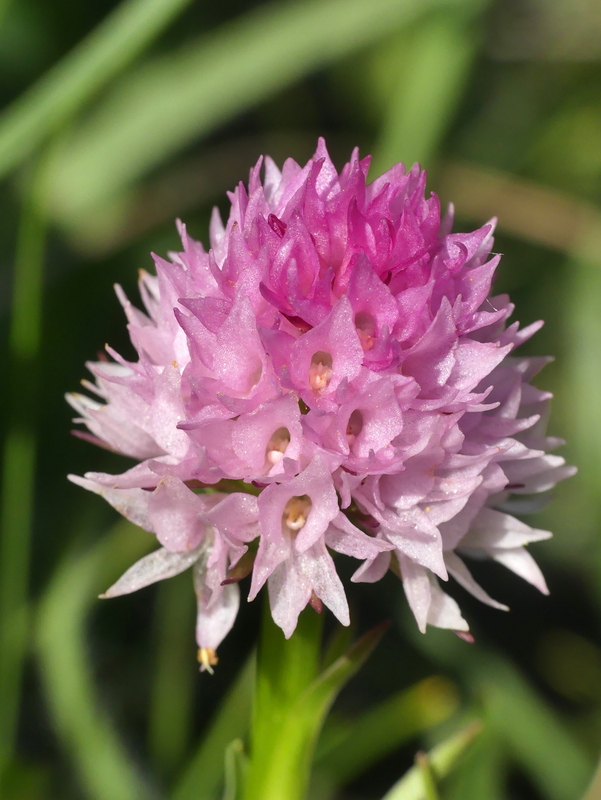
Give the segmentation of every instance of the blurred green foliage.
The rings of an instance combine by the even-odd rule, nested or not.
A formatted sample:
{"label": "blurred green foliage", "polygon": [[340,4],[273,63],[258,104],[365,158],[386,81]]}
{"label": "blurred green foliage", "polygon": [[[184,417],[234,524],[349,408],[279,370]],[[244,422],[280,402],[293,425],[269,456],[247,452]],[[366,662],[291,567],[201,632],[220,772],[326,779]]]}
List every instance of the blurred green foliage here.
{"label": "blurred green foliage", "polygon": [[[194,598],[185,578],[104,604],[94,599],[135,556],[152,547],[151,537],[124,524],[98,500],[65,483],[66,472],[121,469],[121,459],[68,436],[70,414],[61,396],[80,381],[84,363],[107,342],[128,354],[125,328],[110,286],[118,280],[133,297],[137,268],[148,266],[150,249],[162,253],[177,246],[173,219],[182,214],[194,235],[205,241],[210,210],[264,152],[301,161],[312,153],[317,135],[325,135],[334,158],[341,165],[354,145],[374,154],[374,175],[397,160],[420,160],[431,169],[430,186],[457,207],[458,226],[475,227],[494,214],[499,217],[497,250],[504,254],[497,287],[510,292],[522,323],[545,317],[547,325],[526,348],[558,356],[538,381],[556,394],[551,433],[567,438],[566,457],[581,468],[534,523],[553,530],[556,538],[536,548],[552,592],[546,599],[492,565],[478,569],[494,597],[512,600],[510,615],[480,606],[454,586],[476,635],[472,647],[445,632],[416,633],[394,578],[350,590],[356,634],[387,618],[396,622],[379,648],[339,698],[320,741],[311,796],[316,800],[368,800],[411,790],[418,767],[399,785],[419,746],[431,751],[430,770],[449,800],[572,800],[585,792],[601,747],[601,424],[601,6],[592,0],[229,0],[220,4],[179,0],[104,0],[93,4],[62,0],[6,0],[0,4],[0,149],[2,250],[0,257],[0,362],[7,386],[0,396],[3,451],[0,547],[0,795],[7,800],[131,800],[141,797],[207,800],[220,796],[226,774],[226,797],[233,797],[248,725],[253,646],[260,616],[254,606],[245,608],[223,647],[216,676],[197,674],[193,638]],[[447,778],[445,763],[466,744],[460,726],[478,716],[484,731]],[[346,648],[341,641],[331,646],[332,661]]]}

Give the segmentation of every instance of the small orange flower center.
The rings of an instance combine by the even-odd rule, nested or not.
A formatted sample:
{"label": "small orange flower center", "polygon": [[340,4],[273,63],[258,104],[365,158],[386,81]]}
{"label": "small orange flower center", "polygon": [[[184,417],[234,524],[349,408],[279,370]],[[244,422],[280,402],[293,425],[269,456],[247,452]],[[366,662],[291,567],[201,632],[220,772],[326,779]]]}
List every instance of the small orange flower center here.
{"label": "small orange flower center", "polygon": [[363,426],[363,417],[361,412],[359,409],[355,409],[350,416],[347,425],[346,433],[349,446],[353,445]]}
{"label": "small orange flower center", "polygon": [[281,461],[288,446],[291,438],[289,430],[285,427],[280,427],[273,434],[268,443],[266,450],[266,460],[269,465],[273,466]]}
{"label": "small orange flower center", "polygon": [[307,495],[292,497],[286,504],[282,518],[283,525],[291,534],[297,534],[305,525],[309,514],[312,507],[312,503],[310,499]]}
{"label": "small orange flower center", "polygon": [[320,394],[326,391],[331,380],[333,372],[332,365],[333,364],[331,355],[323,351],[318,351],[312,357],[309,375],[309,383],[311,388],[316,392]]}
{"label": "small orange flower center", "polygon": [[372,349],[375,345],[376,338],[375,333],[375,323],[371,315],[365,312],[360,312],[355,315],[355,325],[363,350],[368,351]]}

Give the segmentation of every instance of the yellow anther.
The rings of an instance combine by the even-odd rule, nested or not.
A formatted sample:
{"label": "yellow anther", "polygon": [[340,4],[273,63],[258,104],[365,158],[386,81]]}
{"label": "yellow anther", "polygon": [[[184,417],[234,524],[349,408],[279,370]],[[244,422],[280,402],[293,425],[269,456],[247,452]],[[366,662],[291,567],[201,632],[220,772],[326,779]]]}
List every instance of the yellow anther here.
{"label": "yellow anther", "polygon": [[197,657],[200,667],[201,672],[206,671],[213,675],[214,672],[213,667],[218,664],[218,658],[214,649],[212,648],[203,648],[198,649]]}

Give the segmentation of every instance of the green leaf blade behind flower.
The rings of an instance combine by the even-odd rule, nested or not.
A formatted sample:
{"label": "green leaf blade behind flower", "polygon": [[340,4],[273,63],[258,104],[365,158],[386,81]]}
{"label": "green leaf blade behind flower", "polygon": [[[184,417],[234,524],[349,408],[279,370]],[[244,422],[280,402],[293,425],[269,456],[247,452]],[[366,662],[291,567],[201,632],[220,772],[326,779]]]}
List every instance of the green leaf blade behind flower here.
{"label": "green leaf blade behind flower", "polygon": [[0,177],[16,167],[50,134],[66,122],[103,86],[139,55],[144,49],[191,0],[126,0],[52,69],[43,75],[41,79],[6,109],[0,117]]}
{"label": "green leaf blade behind flower", "polygon": [[[389,47],[387,62],[378,64],[380,69],[386,68],[395,74],[397,85],[388,98],[371,168],[371,174],[374,178],[401,160],[408,165],[415,163],[430,164],[435,156],[470,76],[470,68],[478,50],[478,36],[474,29],[474,17],[484,3],[466,3],[462,8],[442,10],[428,16],[410,30],[402,32],[402,39],[394,49]],[[376,84],[380,78],[379,72],[376,76]]]}
{"label": "green leaf blade behind flower", "polygon": [[[371,43],[395,27],[405,24],[432,7],[463,5],[459,0],[373,0],[368,5],[362,0],[296,0],[292,2],[272,2],[242,16],[175,53],[149,62],[119,82],[101,105],[67,135],[56,151],[47,173],[45,189],[40,199],[57,221],[68,226],[85,225],[87,215],[119,197],[139,179],[195,139],[207,135],[219,125],[308,74]],[[470,0],[470,6],[481,1]]]}
{"label": "green leaf blade behind flower", "polygon": [[37,630],[37,647],[45,690],[59,739],[69,755],[89,800],[142,800],[149,796],[149,789],[134,763],[127,756],[125,747],[95,693],[91,668],[86,651],[84,628],[87,615],[107,581],[107,571],[113,577],[116,570],[148,550],[149,536],[129,523],[123,521],[116,524],[108,537],[104,538],[93,548],[82,554],[68,556],[55,572],[52,580],[40,603]]}
{"label": "green leaf blade behind flower", "polygon": [[569,729],[518,671],[508,662],[499,657],[483,659],[483,667],[479,676],[482,687],[482,695],[490,725],[503,741],[516,762],[526,771],[545,797],[549,800],[571,800],[582,793],[592,772],[592,767],[587,756]]}
{"label": "green leaf blade behind flower", "polygon": [[[255,658],[253,654],[248,660],[223,701],[191,761],[181,775],[170,796],[172,800],[214,800],[217,796],[224,777],[224,769],[232,765],[224,763],[224,752],[233,747],[234,751],[229,753],[233,759],[235,750],[233,743],[246,735],[250,721],[252,689],[255,677]],[[230,774],[228,789],[233,785]]]}
{"label": "green leaf blade behind flower", "polygon": [[340,785],[348,783],[386,755],[410,740],[421,732],[444,721],[458,708],[459,699],[455,685],[445,678],[435,676],[424,680],[413,686],[394,695],[367,712],[357,720],[345,720],[338,731],[332,731],[329,746],[326,736],[322,737],[316,758],[316,768],[327,774],[330,782]]}

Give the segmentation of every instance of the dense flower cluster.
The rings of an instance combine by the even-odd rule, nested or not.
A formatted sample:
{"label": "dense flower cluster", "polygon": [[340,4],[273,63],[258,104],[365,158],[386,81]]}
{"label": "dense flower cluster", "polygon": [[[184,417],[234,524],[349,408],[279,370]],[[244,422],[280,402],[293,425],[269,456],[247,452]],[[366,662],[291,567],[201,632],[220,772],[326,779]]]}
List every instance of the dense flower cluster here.
{"label": "dense flower cluster", "polygon": [[217,647],[234,622],[239,603],[238,579],[252,570],[249,600],[267,583],[274,621],[290,636],[304,606],[326,604],[343,624],[350,622],[347,602],[331,551],[361,560],[352,580],[376,582],[391,568],[400,578],[421,631],[429,624],[462,632],[469,630],[456,603],[438,584],[450,575],[484,603],[503,608],[474,581],[462,556],[491,557],[546,592],[544,578],[524,546],[551,534],[531,528],[508,513],[525,501],[508,496],[542,493],[572,472],[560,456],[546,454],[561,442],[544,435],[547,395],[528,382],[547,360],[515,357],[511,352],[541,326],[505,325],[513,308],[506,296],[488,297],[499,256],[491,256],[493,224],[467,234],[451,233],[451,213],[441,220],[437,196],[425,197],[425,174],[417,165],[407,173],[401,163],[367,185],[368,161],[355,154],[338,175],[321,140],[314,156],[304,167],[289,159],[280,171],[269,157],[251,169],[248,190],[242,184],[230,195],[231,213],[225,228],[216,210],[211,221],[209,252],[179,225],[184,250],[167,261],[155,257],[157,276],[142,273],[139,287],[147,313],[136,310],[117,287],[139,360],[131,364],[107,347],[114,361],[89,364],[97,384],[88,386],[100,399],[69,395],[92,439],[139,462],[121,475],[90,473],[72,480],[101,495],[128,519],[157,535],[161,548],[134,565],[105,595],[121,595],[192,567],[198,602],[197,636],[202,664],[210,669]]}

